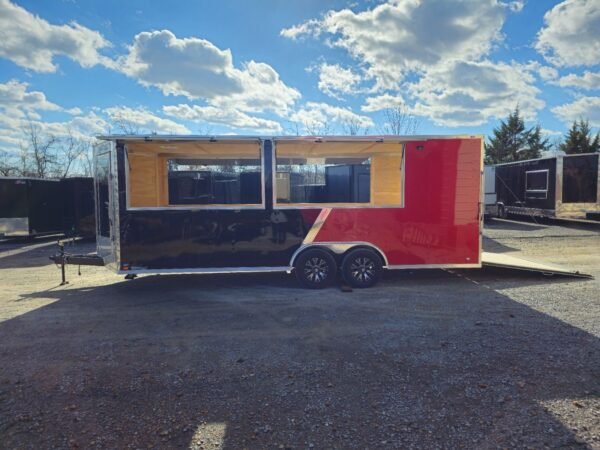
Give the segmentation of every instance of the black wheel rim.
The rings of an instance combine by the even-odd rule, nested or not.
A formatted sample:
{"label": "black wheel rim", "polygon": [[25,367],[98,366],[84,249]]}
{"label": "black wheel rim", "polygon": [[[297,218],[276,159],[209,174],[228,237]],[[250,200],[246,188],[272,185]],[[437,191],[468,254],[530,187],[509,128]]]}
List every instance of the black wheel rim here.
{"label": "black wheel rim", "polygon": [[308,259],[305,264],[303,270],[305,278],[311,282],[316,283],[320,283],[324,282],[327,278],[329,273],[329,266],[328,262],[324,259],[319,257],[314,257]]}
{"label": "black wheel rim", "polygon": [[375,278],[376,273],[376,269],[375,262],[371,258],[365,257],[358,257],[351,262],[350,269],[350,274],[354,280],[360,283],[367,283],[371,281]]}

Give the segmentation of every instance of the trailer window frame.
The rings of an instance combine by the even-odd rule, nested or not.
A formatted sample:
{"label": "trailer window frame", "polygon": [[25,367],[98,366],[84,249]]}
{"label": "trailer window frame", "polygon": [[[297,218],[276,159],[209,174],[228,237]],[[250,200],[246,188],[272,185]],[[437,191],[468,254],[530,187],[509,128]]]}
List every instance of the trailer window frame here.
{"label": "trailer window frame", "polygon": [[[125,173],[126,195],[126,207],[127,211],[166,211],[170,210],[179,211],[223,210],[266,210],[266,171],[264,140],[257,140],[256,143],[258,147],[259,153],[261,176],[260,174],[261,188],[261,203],[245,204],[199,204],[179,205],[153,206],[131,206],[131,197],[130,172],[129,155],[125,146]],[[181,160],[186,159],[198,159],[197,156],[179,154],[169,159],[177,159]],[[166,178],[165,182],[168,191],[168,167],[166,170]],[[164,164],[167,164],[169,158],[165,158]],[[167,203],[168,201],[168,192],[167,193]]]}
{"label": "trailer window frame", "polygon": [[[525,171],[525,197],[528,199],[548,199],[549,183],[549,169],[540,169],[538,170]],[[529,174],[538,173],[545,173],[546,173],[545,185],[545,189],[529,189],[529,183],[528,185],[529,177],[528,179]],[[529,197],[527,193],[544,193],[544,197]]]}
{"label": "trailer window frame", "polygon": [[[373,204],[370,198],[370,202],[344,203],[329,202],[317,203],[282,203],[277,201],[277,147],[278,139],[272,140],[272,182],[273,186],[272,191],[272,199],[273,209],[280,209],[284,210],[289,209],[318,209],[325,208],[348,209],[398,209],[405,208],[405,185],[406,163],[406,155],[407,149],[406,142],[402,141],[385,141],[388,143],[397,142],[401,147],[400,184],[400,202],[393,204]],[[322,141],[316,140],[315,143],[338,142],[336,141]],[[374,139],[373,143],[379,143],[384,141]]]}

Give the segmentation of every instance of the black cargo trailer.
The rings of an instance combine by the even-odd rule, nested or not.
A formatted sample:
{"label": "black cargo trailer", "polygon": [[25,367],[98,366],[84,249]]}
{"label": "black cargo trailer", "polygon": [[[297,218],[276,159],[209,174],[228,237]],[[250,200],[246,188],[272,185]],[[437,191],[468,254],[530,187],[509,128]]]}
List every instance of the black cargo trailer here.
{"label": "black cargo trailer", "polygon": [[76,234],[93,235],[95,228],[93,179],[88,177],[60,179],[46,179],[1,177],[0,182],[0,236],[11,237],[23,237],[50,234]]}
{"label": "black cargo trailer", "polygon": [[600,188],[599,153],[574,155],[560,155],[544,158],[495,165],[495,181],[498,210],[498,215],[517,214],[535,216],[565,218],[585,218],[587,214],[600,211]]}

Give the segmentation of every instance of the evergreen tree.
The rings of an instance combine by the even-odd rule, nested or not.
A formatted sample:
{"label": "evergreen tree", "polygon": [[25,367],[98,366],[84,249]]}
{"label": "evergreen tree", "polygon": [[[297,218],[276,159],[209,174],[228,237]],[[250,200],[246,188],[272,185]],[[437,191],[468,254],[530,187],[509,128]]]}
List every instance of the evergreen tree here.
{"label": "evergreen tree", "polygon": [[541,131],[541,127],[539,124],[527,131],[526,136],[526,144],[525,146],[526,150],[519,151],[519,159],[522,160],[540,158],[544,152],[548,151],[552,146],[548,138],[543,138]]}
{"label": "evergreen tree", "polygon": [[581,119],[578,121],[574,121],[566,137],[565,142],[560,145],[560,150],[564,151],[567,154],[576,154],[597,152],[600,151],[600,131],[593,139],[588,120]]}
{"label": "evergreen tree", "polygon": [[547,138],[543,138],[541,134],[541,127],[538,125],[526,130],[524,119],[520,115],[519,107],[516,107],[514,112],[510,113],[506,121],[502,120],[500,126],[493,130],[493,136],[489,138],[489,142],[485,142],[485,160],[487,164],[493,164],[538,158],[542,156],[542,152],[549,150],[550,144]]}

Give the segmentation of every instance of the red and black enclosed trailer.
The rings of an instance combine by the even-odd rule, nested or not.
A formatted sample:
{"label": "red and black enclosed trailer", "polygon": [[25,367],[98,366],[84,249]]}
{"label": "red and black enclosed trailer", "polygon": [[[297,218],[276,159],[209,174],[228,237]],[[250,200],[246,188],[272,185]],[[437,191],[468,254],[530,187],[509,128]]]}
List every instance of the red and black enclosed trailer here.
{"label": "red and black enclosed trailer", "polygon": [[[316,289],[330,284],[340,274],[352,287],[369,287],[376,283],[385,269],[452,268],[480,268],[487,258],[482,251],[482,206],[483,138],[479,136],[378,136],[282,137],[115,135],[99,137],[107,144],[98,147],[95,157],[97,257],[59,254],[52,259],[63,264],[103,264],[130,279],[139,274],[185,273],[294,272],[303,285]],[[528,263],[498,255],[487,255],[490,265],[562,274],[562,269]]]}

